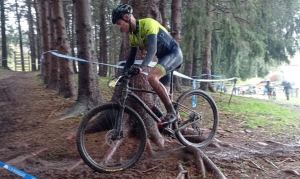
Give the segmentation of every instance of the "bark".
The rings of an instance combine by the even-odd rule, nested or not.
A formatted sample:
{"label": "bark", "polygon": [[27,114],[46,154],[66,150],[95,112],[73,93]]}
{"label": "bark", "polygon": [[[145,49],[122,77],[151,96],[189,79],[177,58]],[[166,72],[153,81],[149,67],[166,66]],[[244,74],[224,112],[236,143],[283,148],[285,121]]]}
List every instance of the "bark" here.
{"label": "bark", "polygon": [[[186,59],[185,60],[184,71],[185,75],[190,76],[192,76],[193,61],[192,57],[193,59],[194,49],[194,41],[193,38],[190,42],[188,49],[189,49],[188,53],[189,53]],[[186,79],[182,81],[185,86],[189,86],[191,85],[191,81]]]}
{"label": "bark", "polygon": [[[60,74],[59,68],[59,64],[58,57],[54,55],[51,55],[50,58],[51,58],[50,65],[50,73],[49,80],[47,86],[48,89],[57,90],[58,90],[59,86],[59,72]],[[56,42],[55,40],[57,36],[56,35],[54,32],[54,26],[53,22],[54,16],[54,3],[53,1],[49,1],[49,6],[50,8],[48,12],[49,13],[48,17],[49,21],[49,34],[50,50],[57,50],[56,47]]]}
{"label": "bark", "polygon": [[[181,39],[180,35],[181,31],[181,14],[182,0],[172,0],[171,9],[172,13],[171,14],[171,34],[177,42],[179,44]],[[182,91],[181,84],[181,79],[178,77],[174,76],[174,90],[177,91],[181,92]],[[180,69],[176,70],[179,72],[182,70]]]}
{"label": "bark", "polygon": [[[75,50],[74,50],[76,46],[75,43],[76,36],[74,28],[75,27],[74,23],[75,25],[75,20],[74,7],[72,11],[71,26],[71,44],[70,42],[71,50],[71,55],[74,56],[75,56]],[[76,63],[77,62],[73,61],[73,65],[74,73],[77,74],[78,72],[76,65]]]}
{"label": "bark", "polygon": [[161,14],[162,20],[161,24],[166,28],[167,28],[168,19],[167,18],[167,0],[160,0],[159,3],[159,10]]}
{"label": "bark", "polygon": [[[212,30],[209,25],[209,27],[206,28],[204,33],[205,43],[205,48],[203,52],[202,61],[202,74],[208,74],[201,77],[204,79],[211,79],[211,70],[212,63],[211,60],[211,46],[212,34]],[[200,90],[201,89],[205,91],[209,91],[208,90],[213,92],[214,90],[210,82],[201,82],[200,86]],[[206,3],[206,14],[208,18],[211,18],[213,14],[212,13],[212,9],[211,5],[207,2]]]}
{"label": "bark", "polygon": [[[48,1],[46,0],[41,0],[41,20],[42,24],[43,48],[43,52],[46,52],[50,50],[49,37],[48,35],[49,31],[49,21],[47,17],[48,12],[49,8]],[[50,68],[51,54],[49,53],[45,53],[41,63],[42,72],[43,72],[42,74],[44,78],[44,83],[47,85],[50,77]]]}
{"label": "bark", "polygon": [[6,24],[5,17],[6,17],[5,13],[4,0],[1,0],[0,4],[1,12],[1,34],[2,40],[1,38],[2,42],[2,67],[7,68],[8,68],[7,63],[7,49],[6,32]]}
{"label": "bark", "polygon": [[193,60],[192,65],[193,63],[192,68],[192,76],[197,76],[198,74],[198,61],[195,51],[193,54]]}
{"label": "bark", "polygon": [[[136,0],[129,0],[128,3],[131,4],[134,10],[133,13],[135,18],[142,18],[149,17],[154,19],[161,23],[162,23],[162,18],[161,14],[157,5],[157,0],[148,0],[150,1],[144,0],[140,1]],[[124,0],[122,0],[123,3]]]}
{"label": "bark", "polygon": [[[54,0],[52,1],[53,5],[53,19],[55,30],[56,38],[55,42],[58,53],[68,55],[70,55],[70,45],[69,40],[66,29],[64,13],[63,12],[63,4],[62,0]],[[64,97],[66,98],[70,98],[75,97],[76,93],[77,86],[76,85],[74,73],[73,63],[71,60],[60,58],[59,61],[60,68],[59,83],[59,94]]]}
{"label": "bark", "polygon": [[[108,54],[107,50],[108,46],[107,41],[106,25],[105,14],[105,10],[107,1],[101,1],[100,4],[100,32],[99,36],[100,38],[99,42],[100,50],[99,62],[102,63],[108,63]],[[102,76],[107,77],[108,67],[104,65],[100,65],[99,68],[99,75]]]}
{"label": "bark", "polygon": [[171,8],[172,12],[171,19],[171,34],[177,42],[178,43],[180,43],[181,37],[181,12],[182,0],[172,0]]}

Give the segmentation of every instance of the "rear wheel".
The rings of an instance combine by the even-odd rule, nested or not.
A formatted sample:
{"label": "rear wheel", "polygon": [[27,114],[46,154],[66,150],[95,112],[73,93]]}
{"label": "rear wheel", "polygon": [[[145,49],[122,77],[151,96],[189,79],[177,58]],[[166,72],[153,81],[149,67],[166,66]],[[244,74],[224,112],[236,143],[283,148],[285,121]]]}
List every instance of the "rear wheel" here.
{"label": "rear wheel", "polygon": [[76,139],[78,151],[81,157],[87,165],[97,172],[114,172],[123,170],[136,164],[143,154],[146,144],[146,130],[143,122],[139,115],[132,109],[128,107],[125,107],[122,117],[120,134],[117,139],[112,138],[116,132],[115,128],[115,124],[117,121],[117,116],[121,111],[118,104],[114,103],[106,103],[108,104],[101,105],[91,110],[82,120],[78,128]]}
{"label": "rear wheel", "polygon": [[217,131],[218,121],[219,119],[217,107],[214,101],[208,94],[201,90],[191,90],[184,93],[180,96],[175,104],[175,108],[178,113],[178,128],[176,131],[176,135],[182,144],[187,145],[191,145],[197,147],[202,147],[206,146],[211,143]]}

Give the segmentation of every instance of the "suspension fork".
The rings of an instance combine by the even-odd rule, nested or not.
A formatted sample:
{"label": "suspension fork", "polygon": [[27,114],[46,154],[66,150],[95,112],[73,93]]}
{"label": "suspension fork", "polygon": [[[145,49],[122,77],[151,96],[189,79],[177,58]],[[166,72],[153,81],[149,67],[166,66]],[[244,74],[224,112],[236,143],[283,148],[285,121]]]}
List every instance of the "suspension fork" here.
{"label": "suspension fork", "polygon": [[112,136],[112,140],[114,140],[121,139],[123,136],[121,129],[121,124],[124,111],[125,107],[125,103],[128,96],[129,90],[129,80],[127,77],[125,80],[125,85],[122,90],[122,96],[120,100],[118,100],[119,107],[117,111],[117,117],[114,126],[114,135]]}

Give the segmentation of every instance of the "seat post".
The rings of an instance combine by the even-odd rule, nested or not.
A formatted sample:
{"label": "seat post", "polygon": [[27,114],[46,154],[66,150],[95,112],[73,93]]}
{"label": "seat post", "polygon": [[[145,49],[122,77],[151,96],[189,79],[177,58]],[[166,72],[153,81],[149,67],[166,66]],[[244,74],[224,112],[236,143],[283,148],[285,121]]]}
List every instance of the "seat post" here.
{"label": "seat post", "polygon": [[[174,70],[171,71],[171,76],[170,89],[170,97],[172,97],[173,90],[174,86],[173,82],[174,82],[173,78],[173,74]],[[172,99],[171,98],[171,100],[172,100]]]}
{"label": "seat post", "polygon": [[170,95],[169,95],[172,102],[173,98],[174,84],[174,78],[173,80],[174,74],[173,76],[174,70],[175,70],[180,68],[182,64],[181,64],[173,70],[171,72],[171,76],[170,91]]}

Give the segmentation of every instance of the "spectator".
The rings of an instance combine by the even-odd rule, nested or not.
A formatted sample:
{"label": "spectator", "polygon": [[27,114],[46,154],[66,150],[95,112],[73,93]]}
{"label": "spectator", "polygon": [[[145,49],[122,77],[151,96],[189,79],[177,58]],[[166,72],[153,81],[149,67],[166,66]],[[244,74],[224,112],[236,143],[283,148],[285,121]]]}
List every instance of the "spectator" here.
{"label": "spectator", "polygon": [[287,100],[289,100],[289,95],[291,92],[291,87],[289,86],[284,86],[284,89],[283,90],[285,93]]}
{"label": "spectator", "polygon": [[269,80],[268,82],[267,80],[267,85],[266,83],[265,88],[267,88],[268,95],[272,95],[272,94],[274,87]]}

